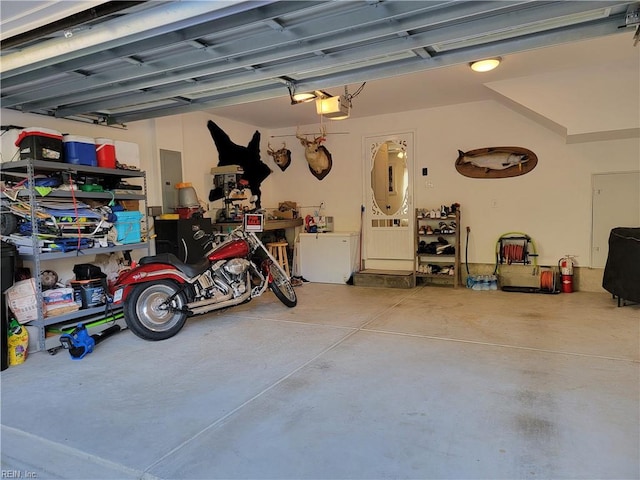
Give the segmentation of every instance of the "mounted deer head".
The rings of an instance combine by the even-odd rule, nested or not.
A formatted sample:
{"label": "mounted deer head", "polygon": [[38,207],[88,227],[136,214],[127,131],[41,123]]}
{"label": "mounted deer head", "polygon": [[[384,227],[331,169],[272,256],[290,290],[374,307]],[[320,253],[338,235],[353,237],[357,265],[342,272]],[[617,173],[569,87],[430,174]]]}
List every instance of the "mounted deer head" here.
{"label": "mounted deer head", "polygon": [[332,157],[330,153],[321,143],[326,140],[326,127],[322,126],[320,137],[314,137],[313,141],[308,140],[306,135],[302,135],[296,132],[296,138],[298,138],[305,149],[305,157],[308,163],[311,172],[318,180],[322,180],[330,171],[332,167]]}
{"label": "mounted deer head", "polygon": [[267,153],[272,156],[274,161],[279,168],[283,171],[290,165],[291,161],[291,151],[286,148],[286,143],[283,142],[282,148],[276,151],[274,151],[269,142],[268,147]]}

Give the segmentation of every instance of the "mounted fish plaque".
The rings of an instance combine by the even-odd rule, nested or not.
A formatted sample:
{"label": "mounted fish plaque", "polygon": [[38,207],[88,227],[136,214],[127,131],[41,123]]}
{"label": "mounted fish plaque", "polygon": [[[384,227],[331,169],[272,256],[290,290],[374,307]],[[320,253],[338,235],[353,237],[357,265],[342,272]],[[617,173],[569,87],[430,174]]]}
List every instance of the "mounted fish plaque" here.
{"label": "mounted fish plaque", "polygon": [[456,170],[462,175],[471,178],[505,178],[523,175],[531,171],[537,165],[538,159],[534,152],[525,148],[506,146],[504,147],[491,147],[472,150],[466,152],[458,151],[459,155],[455,163]]}

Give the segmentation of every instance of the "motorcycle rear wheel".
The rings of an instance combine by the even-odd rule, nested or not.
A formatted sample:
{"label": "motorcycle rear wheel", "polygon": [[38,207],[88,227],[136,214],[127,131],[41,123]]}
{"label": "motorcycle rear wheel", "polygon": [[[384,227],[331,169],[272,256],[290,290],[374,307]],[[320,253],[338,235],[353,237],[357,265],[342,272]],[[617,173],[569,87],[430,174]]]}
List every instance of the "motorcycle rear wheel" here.
{"label": "motorcycle rear wheel", "polygon": [[187,318],[187,314],[178,310],[188,302],[184,292],[178,293],[172,301],[170,306],[165,305],[167,299],[178,292],[179,288],[178,284],[169,280],[160,280],[160,281],[145,283],[135,286],[127,298],[124,305],[125,320],[130,330],[140,338],[153,341],[165,340],[174,336],[183,328]]}
{"label": "motorcycle rear wheel", "polygon": [[286,306],[290,308],[297,306],[297,297],[289,279],[284,271],[277,264],[271,263],[269,266],[269,270],[273,280],[269,283],[269,287],[280,301]]}

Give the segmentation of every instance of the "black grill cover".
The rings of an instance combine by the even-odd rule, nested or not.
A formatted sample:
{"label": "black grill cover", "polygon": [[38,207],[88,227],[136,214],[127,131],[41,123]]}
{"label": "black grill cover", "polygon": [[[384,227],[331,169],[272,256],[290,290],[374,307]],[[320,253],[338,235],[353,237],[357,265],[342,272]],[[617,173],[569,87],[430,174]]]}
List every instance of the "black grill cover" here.
{"label": "black grill cover", "polygon": [[603,288],[612,294],[624,300],[629,300],[633,302],[640,302],[640,228],[633,228],[619,227],[611,230],[609,240],[609,251],[603,277]]}

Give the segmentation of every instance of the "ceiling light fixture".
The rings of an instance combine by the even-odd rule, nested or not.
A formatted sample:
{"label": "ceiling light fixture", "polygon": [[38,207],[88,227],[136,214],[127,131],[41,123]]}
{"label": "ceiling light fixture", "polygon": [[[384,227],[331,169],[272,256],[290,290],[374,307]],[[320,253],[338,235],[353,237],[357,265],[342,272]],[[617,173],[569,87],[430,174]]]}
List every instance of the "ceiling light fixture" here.
{"label": "ceiling light fixture", "polygon": [[471,69],[477,72],[487,72],[492,70],[496,68],[501,62],[501,57],[486,59],[477,61],[470,63]]}
{"label": "ceiling light fixture", "polygon": [[331,96],[324,91],[316,90],[308,92],[296,92],[295,84],[289,83],[287,86],[290,96],[291,104],[294,105],[301,103],[306,103],[319,98],[326,98]]}
{"label": "ceiling light fixture", "polygon": [[314,92],[303,92],[299,93],[295,93],[291,96],[292,104],[303,103],[305,103],[317,98]]}

